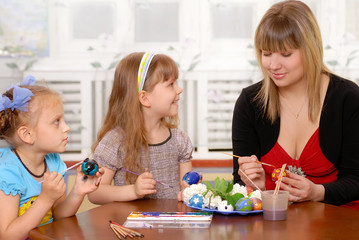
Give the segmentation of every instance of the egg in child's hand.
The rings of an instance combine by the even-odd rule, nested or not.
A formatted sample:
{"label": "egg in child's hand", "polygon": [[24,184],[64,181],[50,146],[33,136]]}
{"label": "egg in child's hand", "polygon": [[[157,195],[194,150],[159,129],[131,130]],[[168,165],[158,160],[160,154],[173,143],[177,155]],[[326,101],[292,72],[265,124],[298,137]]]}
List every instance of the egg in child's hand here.
{"label": "egg in child's hand", "polygon": [[99,165],[98,164],[95,160],[87,158],[83,161],[81,168],[82,172],[86,175],[92,176],[96,174],[96,173],[99,169]]}
{"label": "egg in child's hand", "polygon": [[199,182],[202,178],[202,177],[199,173],[192,171],[188,172],[184,175],[184,176],[182,180],[186,182],[190,185],[199,183]]}
{"label": "egg in child's hand", "polygon": [[[281,171],[281,168],[276,168],[278,169],[274,169],[271,176],[272,176],[272,181],[277,181]],[[283,175],[283,177],[287,177],[289,175],[289,171],[288,170],[284,170]]]}

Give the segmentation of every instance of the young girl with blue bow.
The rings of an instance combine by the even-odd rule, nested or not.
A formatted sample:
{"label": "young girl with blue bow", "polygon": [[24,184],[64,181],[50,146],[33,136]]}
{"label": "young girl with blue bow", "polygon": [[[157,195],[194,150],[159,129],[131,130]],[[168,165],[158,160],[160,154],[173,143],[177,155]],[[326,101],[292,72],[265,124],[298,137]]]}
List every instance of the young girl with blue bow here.
{"label": "young girl with blue bow", "polygon": [[5,140],[9,143],[9,147],[0,149],[0,239],[25,239],[28,235],[30,230],[40,225],[49,223],[56,219],[72,216],[76,213],[86,194],[97,189],[103,172],[102,167],[95,176],[83,181],[82,179],[84,175],[81,171],[81,166],[77,170],[77,175],[75,184],[70,194],[66,197],[66,187],[63,177],[66,166],[57,153],[65,151],[68,140],[68,133],[70,129],[64,120],[64,109],[59,94],[46,87],[35,85],[34,77],[27,77],[20,86],[15,86],[7,90],[0,98],[0,138]]}

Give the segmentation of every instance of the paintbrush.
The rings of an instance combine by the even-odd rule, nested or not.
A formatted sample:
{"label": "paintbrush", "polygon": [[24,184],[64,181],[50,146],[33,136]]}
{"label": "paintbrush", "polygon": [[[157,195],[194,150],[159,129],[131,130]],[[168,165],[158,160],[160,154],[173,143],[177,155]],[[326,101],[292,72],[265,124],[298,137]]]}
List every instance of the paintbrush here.
{"label": "paintbrush", "polygon": [[[261,162],[257,160],[255,162],[260,164],[270,166],[276,169],[276,166],[275,166],[271,164]],[[224,154],[229,155],[233,157],[239,158],[241,156],[234,155],[229,153],[221,152]]]}
{"label": "paintbrush", "polygon": [[[62,173],[66,172],[71,169],[76,167],[81,164],[82,164],[83,161],[81,161],[64,170],[58,173],[59,174],[64,174]],[[45,181],[43,180],[38,183],[40,184],[44,182]]]}
{"label": "paintbrush", "polygon": [[[156,182],[162,185],[170,188],[175,188],[173,186],[162,182],[155,179],[154,179]],[[140,174],[133,172],[122,167],[121,169],[128,172],[133,174],[139,176]]]}

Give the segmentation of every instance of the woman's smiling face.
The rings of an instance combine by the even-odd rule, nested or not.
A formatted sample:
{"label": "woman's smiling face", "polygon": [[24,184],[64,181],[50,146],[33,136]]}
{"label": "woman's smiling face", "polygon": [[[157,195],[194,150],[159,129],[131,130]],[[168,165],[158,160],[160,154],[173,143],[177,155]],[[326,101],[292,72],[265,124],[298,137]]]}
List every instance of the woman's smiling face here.
{"label": "woman's smiling face", "polygon": [[302,58],[302,54],[300,49],[289,49],[284,52],[278,52],[262,51],[261,60],[262,64],[266,71],[269,76],[278,87],[287,87],[299,82],[303,79],[304,73],[304,68]]}

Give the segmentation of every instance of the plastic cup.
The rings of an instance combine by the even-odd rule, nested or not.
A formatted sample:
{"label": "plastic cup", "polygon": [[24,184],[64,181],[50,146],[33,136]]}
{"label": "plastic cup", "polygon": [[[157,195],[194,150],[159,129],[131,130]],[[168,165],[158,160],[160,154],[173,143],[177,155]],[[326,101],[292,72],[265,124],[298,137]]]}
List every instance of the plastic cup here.
{"label": "plastic cup", "polygon": [[261,192],[263,213],[264,220],[276,221],[285,220],[287,215],[288,202],[289,192],[287,191],[279,191],[277,195],[274,195],[274,190],[266,190],[268,191],[263,191]]}

